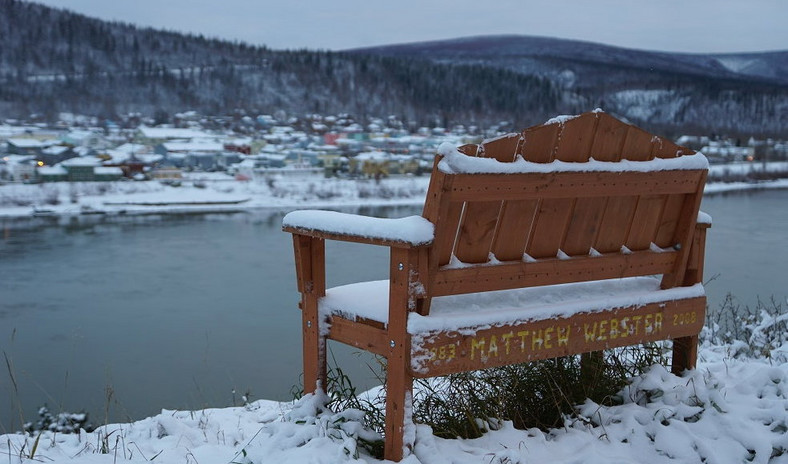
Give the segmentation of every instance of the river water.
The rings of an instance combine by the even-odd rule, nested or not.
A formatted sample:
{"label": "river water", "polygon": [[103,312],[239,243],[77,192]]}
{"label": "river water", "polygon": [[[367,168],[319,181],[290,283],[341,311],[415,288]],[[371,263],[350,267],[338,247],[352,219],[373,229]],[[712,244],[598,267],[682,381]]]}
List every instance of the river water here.
{"label": "river water", "polygon": [[[192,409],[240,404],[247,393],[254,399],[291,400],[291,389],[300,382],[300,334],[291,239],[279,229],[283,212],[258,211],[229,215],[45,218],[0,221],[0,347],[4,356],[0,378],[0,432],[17,430],[22,419],[35,420],[37,408],[45,403],[54,411],[90,411],[93,423],[141,418],[168,409]],[[785,302],[788,216],[788,191],[771,191],[706,196],[701,208],[715,218],[707,244],[706,278],[716,275],[706,288],[713,311],[730,291],[743,304],[753,306],[757,297]],[[331,243],[327,247],[328,286],[387,276],[387,248]],[[338,344],[331,344],[332,354],[360,389],[376,384],[369,358]],[[420,207],[362,208],[358,213],[394,217],[420,213]]]}

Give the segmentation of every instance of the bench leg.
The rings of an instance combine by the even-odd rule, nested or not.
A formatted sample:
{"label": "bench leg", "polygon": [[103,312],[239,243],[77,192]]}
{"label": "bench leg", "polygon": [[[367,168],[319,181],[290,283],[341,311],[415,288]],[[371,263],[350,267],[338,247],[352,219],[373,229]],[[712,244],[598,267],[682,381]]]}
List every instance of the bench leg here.
{"label": "bench leg", "polygon": [[403,356],[399,356],[395,353],[388,360],[386,384],[386,403],[384,456],[386,460],[399,461],[404,457],[405,449],[413,445],[405,436],[405,426],[412,421],[410,407],[410,400],[412,393],[412,378],[408,375]]}
{"label": "bench leg", "polygon": [[695,368],[697,360],[698,335],[678,338],[673,340],[673,347],[672,370],[674,374],[679,375],[685,370]]}
{"label": "bench leg", "polygon": [[303,356],[304,394],[313,393],[318,388],[325,390],[327,387],[326,382],[327,378],[326,355],[326,338],[320,335],[318,322],[316,312],[305,311],[302,313],[303,341]]}

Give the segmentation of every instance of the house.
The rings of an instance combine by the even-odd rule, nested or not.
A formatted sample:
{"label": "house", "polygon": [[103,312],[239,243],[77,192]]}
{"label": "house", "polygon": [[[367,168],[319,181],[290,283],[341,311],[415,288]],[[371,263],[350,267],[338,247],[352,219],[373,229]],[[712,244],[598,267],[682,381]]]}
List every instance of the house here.
{"label": "house", "polygon": [[712,162],[724,163],[725,162],[732,162],[753,161],[755,153],[755,147],[749,146],[736,146],[732,143],[728,141],[712,141],[707,145],[702,147],[700,151]]}
{"label": "house", "polygon": [[67,180],[71,182],[88,182],[95,181],[95,167],[101,167],[102,161],[101,159],[94,157],[82,157],[78,158],[71,158],[58,164],[67,170]]}
{"label": "house", "polygon": [[6,164],[6,171],[9,173],[11,180],[18,182],[23,182],[28,183],[37,181],[37,175],[36,168],[38,167],[38,163],[33,156],[27,155],[17,155],[11,154],[3,157],[3,160]]}
{"label": "house", "polygon": [[46,165],[51,166],[68,159],[72,158],[76,156],[73,150],[69,146],[59,145],[53,145],[42,149],[37,159],[41,161]]}
{"label": "house", "polygon": [[98,166],[94,168],[94,181],[115,181],[121,179],[124,175],[124,171],[119,167]]}
{"label": "house", "polygon": [[41,182],[60,182],[68,180],[68,172],[63,166],[57,165],[59,166],[41,166],[37,168],[38,177]]}
{"label": "house", "polygon": [[55,144],[57,142],[53,140],[41,140],[34,138],[9,138],[7,141],[7,149],[10,154],[27,155],[32,155],[37,156],[41,154],[44,149]]}
{"label": "house", "polygon": [[155,145],[169,141],[178,140],[204,139],[213,137],[212,135],[202,131],[194,129],[182,128],[158,127],[150,127],[143,125],[137,129],[136,136],[137,140],[146,144]]}
{"label": "house", "polygon": [[95,149],[107,148],[106,141],[102,134],[92,130],[72,129],[61,137],[61,141],[66,144],[76,147],[85,147]]}

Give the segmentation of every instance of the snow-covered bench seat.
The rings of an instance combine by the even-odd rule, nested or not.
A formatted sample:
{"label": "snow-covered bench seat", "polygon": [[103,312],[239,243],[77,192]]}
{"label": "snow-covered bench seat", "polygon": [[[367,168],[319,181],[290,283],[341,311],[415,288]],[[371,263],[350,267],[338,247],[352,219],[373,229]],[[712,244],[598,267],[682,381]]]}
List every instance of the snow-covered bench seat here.
{"label": "snow-covered bench seat", "polygon": [[[330,338],[383,356],[387,358],[386,459],[400,460],[410,444],[402,437],[412,379],[498,366],[666,339],[674,339],[673,372],[695,367],[697,336],[703,324],[706,301],[702,285],[705,234],[711,219],[698,213],[708,165],[704,157],[598,111],[559,119],[478,145],[442,146],[437,154],[421,218],[379,219],[327,211],[296,211],[285,216],[282,229],[293,234],[304,343],[304,388],[307,393],[326,384],[325,341]],[[325,246],[327,238],[390,247],[389,279],[325,289]]]}
{"label": "snow-covered bench seat", "polygon": [[[574,352],[591,350],[572,348],[582,344],[597,347],[618,346],[629,337],[638,339],[644,335],[658,339],[674,338],[670,332],[671,327],[679,324],[696,326],[703,321],[697,319],[705,304],[704,289],[700,283],[688,287],[660,288],[660,280],[653,277],[631,277],[620,279],[575,283],[447,296],[433,298],[429,315],[408,312],[407,330],[412,346],[411,366],[414,377],[433,376],[443,370],[454,372],[453,360],[460,358],[488,357],[487,366],[510,364],[512,359],[522,362],[557,356]],[[378,322],[382,327],[388,326],[388,298],[390,291],[388,279],[345,285],[328,289],[318,303],[319,312],[326,321],[337,317],[354,321]],[[450,334],[451,342],[436,345],[429,343],[433,338],[440,339],[442,334]],[[665,317],[675,317],[677,322],[665,321]],[[664,311],[668,305],[680,311]],[[686,310],[686,305],[694,305],[692,312]],[[491,330],[493,335],[483,335]]]}

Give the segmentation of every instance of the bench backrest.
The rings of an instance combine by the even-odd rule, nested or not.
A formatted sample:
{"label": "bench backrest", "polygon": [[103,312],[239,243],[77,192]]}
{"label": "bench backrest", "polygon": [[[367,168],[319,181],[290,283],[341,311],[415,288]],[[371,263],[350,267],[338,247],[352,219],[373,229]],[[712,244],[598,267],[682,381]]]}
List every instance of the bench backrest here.
{"label": "bench backrest", "polygon": [[541,172],[469,173],[440,168],[441,158],[437,159],[422,215],[436,225],[435,238],[429,257],[428,295],[435,296],[644,275],[663,274],[663,289],[681,284],[706,177],[706,169],[698,166],[682,166],[680,162],[627,163],[633,161],[676,158],[695,153],[600,112],[590,112],[571,119],[560,119],[482,144],[459,147],[464,155],[493,159],[514,165],[517,157],[536,163],[549,163],[558,160],[569,164],[553,163]]}

